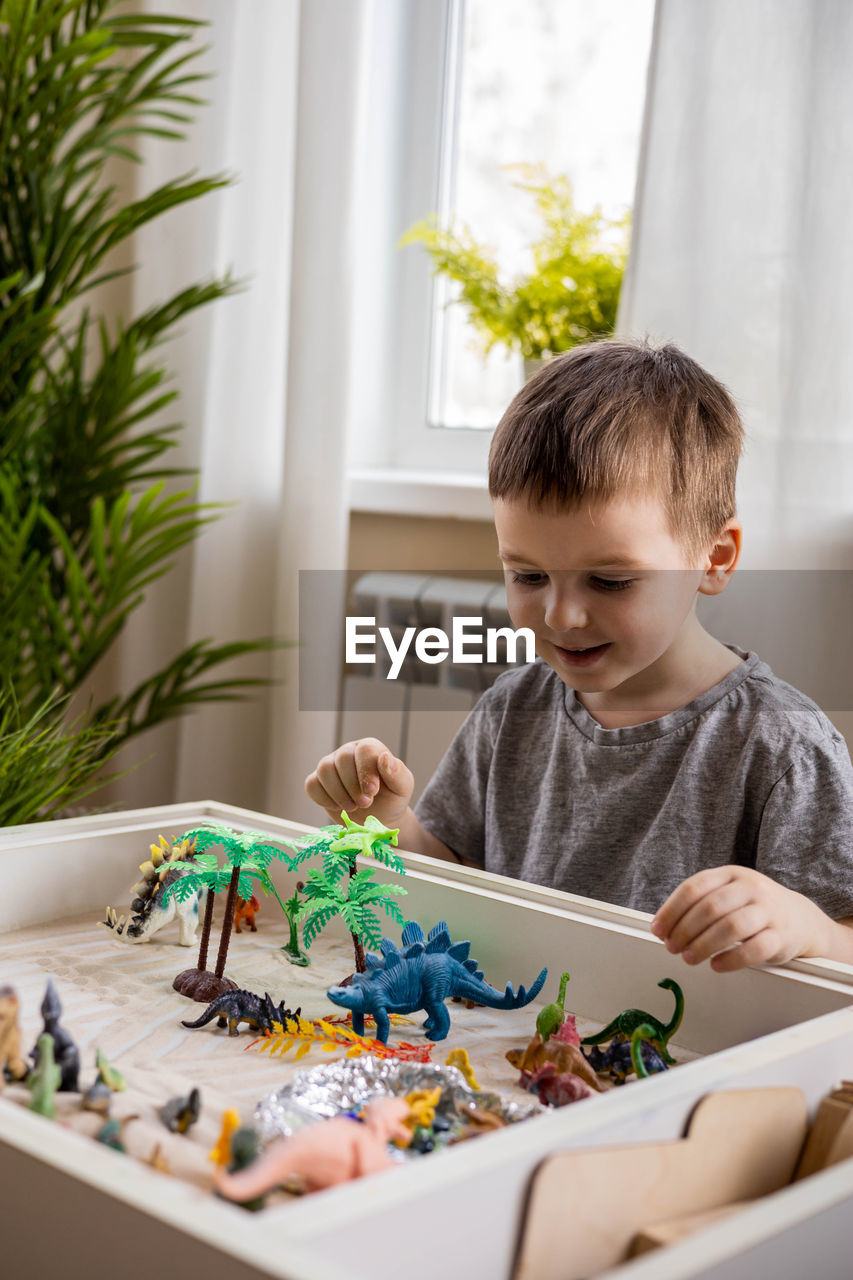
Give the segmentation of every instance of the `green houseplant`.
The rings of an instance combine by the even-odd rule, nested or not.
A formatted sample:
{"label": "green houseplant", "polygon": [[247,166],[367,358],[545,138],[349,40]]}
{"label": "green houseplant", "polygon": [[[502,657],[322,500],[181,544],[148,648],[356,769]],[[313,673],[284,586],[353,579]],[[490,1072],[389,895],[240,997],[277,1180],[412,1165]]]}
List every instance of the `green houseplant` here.
{"label": "green houseplant", "polygon": [[[109,322],[92,308],[92,287],[123,272],[113,255],[141,226],[226,184],[224,178],[187,175],[134,199],[123,196],[114,178],[116,162],[138,162],[138,142],[148,136],[179,140],[198,103],[197,47],[187,46],[198,24],[185,19],[127,12],[114,0],[0,0],[0,661],[3,731],[0,735],[0,778],[15,776],[28,802],[16,805],[11,785],[1,798],[6,823],[50,816],[92,788],[106,761],[131,737],[204,701],[240,698],[255,680],[212,676],[222,663],[273,642],[194,643],[135,687],[66,722],[68,702],[117,638],[151,582],[169,570],[179,549],[197,537],[216,512],[195,500],[193,477],[176,486],[167,457],[179,425],[160,426],[158,416],[175,398],[157,350],[183,318],[233,289],[227,277],[194,284],[132,318]],[[65,762],[51,789],[41,785],[40,774],[54,757]],[[43,749],[29,754],[20,747],[37,731]],[[45,799],[33,812],[33,795]]]}
{"label": "green houseplant", "polygon": [[434,271],[459,284],[458,298],[453,299],[466,309],[468,318],[482,338],[485,352],[498,343],[520,352],[526,361],[538,361],[588,340],[611,333],[615,325],[620,290],[627,253],[629,215],[617,220],[606,218],[598,207],[583,213],[575,204],[571,183],[564,175],[552,178],[539,166],[517,165],[518,185],[531,194],[542,223],[542,234],[531,246],[533,271],[510,281],[502,280],[494,253],[475,239],[469,228],[442,228],[434,216],[416,224],[402,237],[401,244],[421,243],[432,260]]}

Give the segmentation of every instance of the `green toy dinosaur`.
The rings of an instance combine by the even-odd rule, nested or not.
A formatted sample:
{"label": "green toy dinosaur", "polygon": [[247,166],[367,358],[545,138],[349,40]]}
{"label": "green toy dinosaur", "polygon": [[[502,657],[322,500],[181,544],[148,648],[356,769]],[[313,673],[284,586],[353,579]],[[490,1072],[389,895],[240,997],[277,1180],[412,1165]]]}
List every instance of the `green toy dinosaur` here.
{"label": "green toy dinosaur", "polygon": [[38,1063],[30,1071],[27,1081],[30,1091],[29,1108],[48,1119],[53,1119],[55,1113],[54,1096],[61,1082],[62,1073],[54,1058],[54,1038],[48,1033],[42,1033],[37,1042],[38,1054]]}
{"label": "green toy dinosaur", "polygon": [[536,1029],[543,1042],[547,1042],[561,1027],[565,1019],[565,997],[567,984],[570,980],[570,975],[567,971],[561,975],[558,1002],[547,1005],[539,1013],[536,1020]]}
{"label": "green toy dinosaur", "polygon": [[102,1051],[98,1048],[96,1052],[96,1064],[98,1071],[98,1079],[113,1092],[120,1092],[125,1090],[127,1086],[123,1075],[115,1068],[110,1065]]}
{"label": "green toy dinosaur", "polygon": [[675,1062],[667,1050],[667,1044],[680,1025],[684,1010],[684,997],[680,986],[673,979],[665,978],[658,983],[659,987],[671,990],[675,998],[675,1007],[672,1019],[665,1024],[647,1012],[639,1009],[629,1009],[622,1012],[595,1035],[584,1037],[581,1042],[584,1045],[598,1045],[615,1038],[625,1040],[630,1039],[635,1029],[642,1024],[649,1024],[654,1034],[654,1038],[649,1037],[649,1041],[660,1053],[666,1063],[671,1064]]}
{"label": "green toy dinosaur", "polygon": [[666,1062],[654,1046],[654,1042],[651,1038],[654,1034],[654,1028],[647,1024],[642,1024],[635,1028],[632,1034],[630,1044],[630,1055],[633,1068],[638,1079],[643,1079],[660,1072],[668,1069]]}

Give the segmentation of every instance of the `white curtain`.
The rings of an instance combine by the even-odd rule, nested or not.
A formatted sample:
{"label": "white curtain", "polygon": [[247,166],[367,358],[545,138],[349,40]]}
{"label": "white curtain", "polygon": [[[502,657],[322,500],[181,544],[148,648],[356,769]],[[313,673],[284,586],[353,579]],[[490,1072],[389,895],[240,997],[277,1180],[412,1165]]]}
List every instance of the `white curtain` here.
{"label": "white curtain", "polygon": [[743,569],[775,572],[740,573],[706,617],[722,637],[755,647],[783,677],[812,695],[853,743],[853,708],[849,656],[853,606],[853,384],[849,372],[849,321],[853,282],[853,238],[849,235],[853,192],[853,9],[848,0],[658,0],[632,246],[620,317],[621,331],[675,341],[732,388],[745,420],[748,442],[739,477],[738,505],[745,531]]}
{"label": "white curtain", "polygon": [[750,442],[740,477],[739,504],[746,531],[743,565],[772,568],[853,568],[853,383],[849,375],[849,323],[853,281],[853,239],[850,234],[853,180],[853,7],[848,0],[658,0],[631,260],[620,319],[622,331],[675,340],[731,387],[743,411]]}
{"label": "white curtain", "polygon": [[[220,642],[269,635],[298,640],[297,570],[345,566],[347,525],[344,476],[351,399],[348,354],[356,312],[351,290],[350,222],[362,60],[363,0],[252,0],[145,0],[145,9],[203,19],[208,100],[185,143],[147,143],[140,183],[148,188],[181,172],[229,172],[236,180],[229,189],[173,213],[136,237],[132,308],[139,310],[188,283],[230,270],[246,287],[194,317],[162,353],[182,398],[169,416],[184,422],[177,462],[199,469],[201,500],[233,504],[151,592],[145,606],[134,614],[101,680],[125,688],[165,663],[183,646],[205,636]],[[244,705],[215,703],[132,742],[122,762],[143,764],[113,788],[110,800],[125,807],[207,797],[311,821],[320,813],[303,797],[302,778],[334,741],[334,712],[299,713],[297,649],[243,661],[239,674],[277,677],[279,683]],[[336,680],[338,641],[332,629],[315,638],[314,660],[328,659],[331,685]]]}

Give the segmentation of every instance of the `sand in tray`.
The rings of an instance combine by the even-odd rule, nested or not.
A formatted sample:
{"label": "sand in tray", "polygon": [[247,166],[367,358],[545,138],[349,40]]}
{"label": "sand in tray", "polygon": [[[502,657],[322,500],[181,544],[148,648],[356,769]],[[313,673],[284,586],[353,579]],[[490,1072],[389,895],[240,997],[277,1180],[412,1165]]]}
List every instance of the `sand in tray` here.
{"label": "sand in tray", "polygon": [[[88,1088],[95,1076],[96,1047],[127,1077],[128,1091],[114,1096],[114,1116],[139,1115],[124,1131],[128,1152],[146,1161],[159,1146],[173,1173],[208,1189],[212,1171],[207,1155],[218,1137],[223,1110],[234,1106],[248,1122],[260,1097],[284,1085],[296,1071],[333,1058],[315,1047],[298,1062],[260,1052],[248,1027],[232,1038],[213,1021],[197,1031],[183,1028],[180,1021],[196,1019],[206,1007],[181,997],[171,986],[175,974],[195,961],[197,949],[177,946],[177,925],[170,925],[150,943],[135,945],[124,942],[89,915],[20,930],[0,939],[0,982],[10,982],[19,992],[24,1046],[27,1052],[41,1029],[40,1007],[47,978],[53,976],[63,1005],[63,1021],[81,1050],[81,1088]],[[242,988],[269,995],[310,1019],[339,1015],[324,993],[353,970],[351,942],[324,934],[311,949],[312,966],[303,969],[290,965],[281,950],[287,927],[259,917],[257,933],[232,934],[227,972]],[[452,1048],[466,1048],[482,1088],[522,1096],[516,1085],[517,1073],[505,1060],[506,1049],[523,1046],[533,1033],[540,1000],[522,1010],[505,1012],[451,1003],[451,1035],[433,1048],[431,1061],[442,1065]],[[202,1091],[202,1110],[199,1122],[184,1136],[170,1134],[157,1118],[157,1109],[172,1096],[186,1095],[194,1085]],[[80,1111],[77,1095],[57,1095],[57,1118],[92,1136],[101,1125],[101,1117]],[[423,1014],[392,1028],[391,1040],[428,1044],[421,1029]],[[26,1104],[28,1093],[22,1086],[8,1086],[4,1096]],[[580,1035],[588,1034],[603,1024],[579,1019]],[[213,925],[210,961],[215,961],[218,924]],[[501,990],[507,975],[487,974]],[[512,975],[513,981],[530,983],[535,975]],[[681,1061],[693,1056],[671,1047]]]}

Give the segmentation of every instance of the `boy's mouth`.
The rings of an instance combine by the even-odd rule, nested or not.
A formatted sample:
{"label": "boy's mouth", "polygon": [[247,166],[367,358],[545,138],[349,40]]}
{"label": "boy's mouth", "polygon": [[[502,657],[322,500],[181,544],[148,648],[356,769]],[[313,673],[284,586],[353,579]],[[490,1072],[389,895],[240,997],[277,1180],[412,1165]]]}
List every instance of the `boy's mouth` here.
{"label": "boy's mouth", "polygon": [[599,645],[574,649],[565,648],[555,644],[554,648],[561,660],[574,667],[583,667],[590,666],[599,660],[610,647],[611,641]]}

